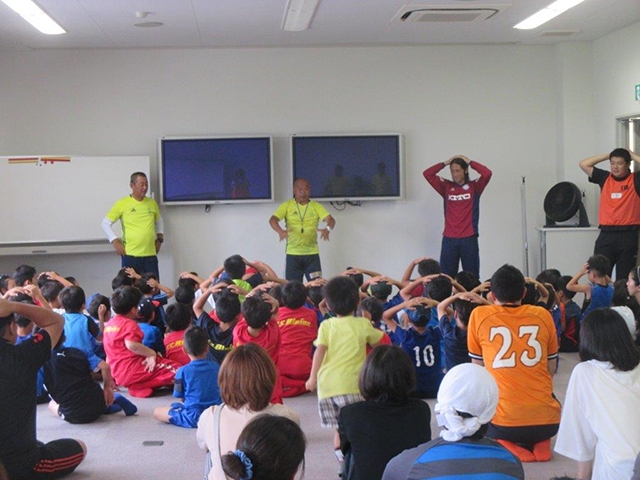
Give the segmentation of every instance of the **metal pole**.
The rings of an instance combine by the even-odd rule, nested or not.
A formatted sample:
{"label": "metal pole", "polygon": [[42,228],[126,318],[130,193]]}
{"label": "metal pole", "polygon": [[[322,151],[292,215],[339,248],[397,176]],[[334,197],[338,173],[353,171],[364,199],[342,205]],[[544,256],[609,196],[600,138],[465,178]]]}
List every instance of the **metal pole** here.
{"label": "metal pole", "polygon": [[521,204],[522,212],[523,246],[524,251],[523,254],[524,275],[527,277],[529,276],[529,261],[528,252],[529,248],[528,241],[527,213],[526,204],[526,177],[522,175],[521,190]]}

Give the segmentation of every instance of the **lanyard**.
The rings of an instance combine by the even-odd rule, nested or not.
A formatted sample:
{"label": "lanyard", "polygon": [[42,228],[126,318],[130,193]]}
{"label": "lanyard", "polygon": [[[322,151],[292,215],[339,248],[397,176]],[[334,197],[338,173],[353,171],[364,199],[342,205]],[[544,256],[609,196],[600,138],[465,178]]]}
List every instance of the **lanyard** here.
{"label": "lanyard", "polygon": [[304,215],[301,213],[298,202],[296,200],[296,205],[301,221],[301,233],[304,233],[304,220],[306,216],[309,204],[309,201],[305,206]]}

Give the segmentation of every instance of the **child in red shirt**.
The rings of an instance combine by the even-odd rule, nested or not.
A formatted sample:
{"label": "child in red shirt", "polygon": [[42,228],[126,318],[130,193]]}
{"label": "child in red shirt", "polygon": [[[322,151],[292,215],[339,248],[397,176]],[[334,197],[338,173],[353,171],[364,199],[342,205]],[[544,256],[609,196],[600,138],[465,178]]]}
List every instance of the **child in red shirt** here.
{"label": "child in red shirt", "polygon": [[282,287],[281,294],[281,299],[283,306],[278,309],[277,316],[277,322],[280,329],[281,343],[277,366],[281,377],[283,397],[292,397],[307,393],[305,383],[311,373],[313,342],[317,336],[318,326],[317,314],[312,310],[303,306],[307,299],[307,291],[302,282],[295,280],[289,282]]}
{"label": "child in red shirt", "polygon": [[164,337],[164,342],[166,354],[166,358],[174,361],[182,366],[186,365],[190,362],[190,358],[184,350],[184,335],[186,330],[191,324],[191,309],[189,305],[175,303],[167,307],[166,314],[167,332]]}
{"label": "child in red shirt", "polygon": [[117,384],[128,388],[131,395],[135,397],[148,397],[152,395],[153,389],[165,386],[171,386],[177,369],[179,365],[158,355],[155,351],[143,345],[142,341],[144,336],[138,324],[133,320],[137,314],[137,306],[143,296],[137,288],[127,286],[119,288],[112,294],[111,301],[112,308],[116,314],[106,325],[103,336],[103,343],[113,377]]}
{"label": "child in red shirt", "polygon": [[[242,304],[242,313],[244,318],[238,322],[233,331],[233,346],[237,347],[247,343],[255,343],[264,348],[277,366],[281,341],[280,331],[276,319],[271,316],[277,314],[279,301],[267,294],[258,292],[253,295],[247,296]],[[282,404],[282,387],[279,373],[270,402]]]}

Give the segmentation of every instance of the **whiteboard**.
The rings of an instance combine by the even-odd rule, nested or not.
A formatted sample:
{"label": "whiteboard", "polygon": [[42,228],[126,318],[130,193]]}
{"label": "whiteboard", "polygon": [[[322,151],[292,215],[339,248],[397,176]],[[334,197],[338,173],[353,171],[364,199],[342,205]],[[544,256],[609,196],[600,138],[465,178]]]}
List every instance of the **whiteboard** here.
{"label": "whiteboard", "polygon": [[35,156],[0,157],[0,182],[2,195],[0,239],[0,245],[30,243],[94,242],[100,240],[106,241],[106,236],[101,228],[100,223],[115,201],[131,193],[129,185],[131,174],[139,170],[149,175],[149,156],[110,156],[98,157],[76,156]]}

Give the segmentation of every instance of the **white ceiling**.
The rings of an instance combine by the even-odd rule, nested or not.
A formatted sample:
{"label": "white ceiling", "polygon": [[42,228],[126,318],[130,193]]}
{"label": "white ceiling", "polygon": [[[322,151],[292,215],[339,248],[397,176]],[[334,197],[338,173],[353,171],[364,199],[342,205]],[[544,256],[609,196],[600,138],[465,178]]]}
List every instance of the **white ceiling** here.
{"label": "white ceiling", "polygon": [[[548,4],[553,0],[512,0],[508,1],[450,0],[412,1],[408,0],[321,0],[309,30],[298,32],[287,32],[280,29],[287,0],[37,0],[40,5],[69,32],[65,35],[51,36],[40,34],[4,4],[0,2],[0,51],[13,51],[41,49],[132,48],[172,48],[344,46],[454,44],[551,44],[567,41],[590,41],[640,21],[640,0],[588,0],[539,28],[531,31],[514,30],[514,25]],[[509,5],[504,12],[488,20],[476,22],[432,23],[392,22],[393,18],[404,5],[475,7],[490,5]],[[579,31],[567,37],[541,36],[542,31],[573,30]],[[163,22],[164,26],[156,28],[139,28],[132,25],[143,21]],[[154,12],[143,20],[136,18],[136,11]]]}

